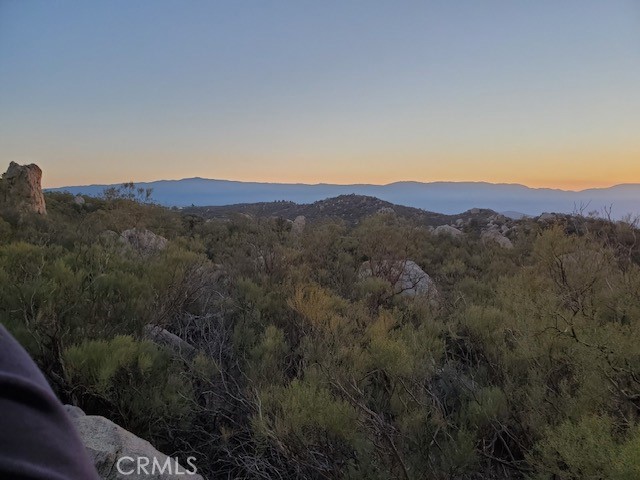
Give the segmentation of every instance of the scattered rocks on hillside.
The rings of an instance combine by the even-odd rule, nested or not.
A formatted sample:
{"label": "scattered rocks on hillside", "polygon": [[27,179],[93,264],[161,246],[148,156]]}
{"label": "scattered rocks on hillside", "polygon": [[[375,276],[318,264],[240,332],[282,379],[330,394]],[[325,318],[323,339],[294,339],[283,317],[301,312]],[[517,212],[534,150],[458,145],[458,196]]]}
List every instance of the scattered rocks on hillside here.
{"label": "scattered rocks on hillside", "polygon": [[378,209],[376,213],[382,215],[396,215],[396,211],[391,207],[386,206]]}
{"label": "scattered rocks on hillside", "polygon": [[407,296],[426,295],[437,295],[437,290],[435,284],[431,277],[426,273],[412,260],[392,262],[386,261],[373,264],[369,261],[363,263],[360,268],[359,273],[360,278],[364,278],[373,276],[387,280],[394,285],[395,293]]}
{"label": "scattered rocks on hillside", "polygon": [[21,213],[34,213],[46,215],[46,205],[41,186],[42,171],[36,164],[24,165],[20,165],[12,161],[7,170],[2,177],[2,198],[0,198],[0,203],[16,208]]}
{"label": "scattered rocks on hillside", "polygon": [[454,237],[459,237],[463,235],[463,232],[456,228],[452,226],[448,225],[441,225],[437,227],[436,227],[434,231],[435,235],[446,235]]}
{"label": "scattered rocks on hillside", "polygon": [[482,232],[481,237],[482,241],[486,244],[487,243],[494,242],[503,248],[512,249],[513,247],[511,240],[504,235],[499,230],[494,228]]}
{"label": "scattered rocks on hillside", "polygon": [[133,228],[133,229],[124,230],[120,236],[120,241],[142,255],[147,256],[158,252],[165,249],[168,245],[168,240],[165,238],[146,229]]}
{"label": "scattered rocks on hillside", "polygon": [[[104,417],[87,415],[77,407],[67,405],[65,407],[72,421],[75,426],[88,453],[96,468],[101,479],[106,480],[175,480],[187,478],[194,480],[203,480],[203,476],[196,474],[186,474],[193,471],[192,467],[183,462],[181,466],[175,458],[170,458],[158,451],[148,442],[140,438]],[[148,459],[140,463],[146,464],[146,471],[136,468],[139,457],[141,460]],[[120,468],[117,467],[120,460]],[[197,468],[197,458],[195,462]]]}
{"label": "scattered rocks on hillside", "polygon": [[299,215],[294,220],[292,224],[291,230],[294,235],[301,235],[304,231],[306,224],[306,220],[305,216]]}

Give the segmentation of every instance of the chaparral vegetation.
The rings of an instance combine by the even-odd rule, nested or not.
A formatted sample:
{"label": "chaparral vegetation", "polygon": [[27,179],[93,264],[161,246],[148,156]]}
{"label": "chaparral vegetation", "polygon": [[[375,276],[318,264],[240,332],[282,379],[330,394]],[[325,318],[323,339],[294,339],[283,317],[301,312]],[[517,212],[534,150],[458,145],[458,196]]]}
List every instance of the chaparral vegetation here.
{"label": "chaparral vegetation", "polygon": [[198,472],[207,478],[286,479],[640,479],[640,247],[634,222],[616,222],[580,215],[511,221],[508,244],[487,240],[479,223],[470,220],[457,227],[461,234],[439,234],[420,222],[385,209],[354,222],[319,217],[309,221],[234,214],[220,220],[153,205],[149,193],[128,185],[98,198],[46,193],[47,216],[3,209],[0,224],[0,320],[32,355],[61,399],[91,414],[104,416],[148,441],[168,456],[197,457]]}

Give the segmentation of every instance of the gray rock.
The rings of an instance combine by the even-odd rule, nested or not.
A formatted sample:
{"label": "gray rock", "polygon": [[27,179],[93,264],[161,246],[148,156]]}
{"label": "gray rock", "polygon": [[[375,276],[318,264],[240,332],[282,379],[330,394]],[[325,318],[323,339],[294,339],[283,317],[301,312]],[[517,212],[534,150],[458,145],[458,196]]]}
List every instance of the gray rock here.
{"label": "gray rock", "polygon": [[296,217],[292,223],[292,227],[291,230],[294,235],[301,235],[303,232],[305,228],[306,224],[306,218],[301,215]]}
{"label": "gray rock", "polygon": [[448,225],[441,225],[437,227],[436,227],[434,231],[435,235],[446,235],[454,237],[459,237],[463,235],[463,232],[456,228],[452,226]]}
{"label": "gray rock", "polygon": [[81,206],[85,204],[85,200],[82,196],[78,195],[76,195],[73,200],[73,202],[77,205]]}
{"label": "gray rock", "polygon": [[165,238],[146,229],[133,228],[123,231],[120,236],[121,242],[134,250],[144,256],[151,255],[165,249],[168,245],[168,240]]}
{"label": "gray rock", "polygon": [[489,229],[482,232],[481,237],[482,241],[486,244],[487,243],[495,242],[503,248],[512,249],[513,245],[510,239],[503,235],[499,230],[495,229]]}
{"label": "gray rock", "polygon": [[394,285],[395,293],[406,296],[429,295],[437,295],[437,290],[435,284],[429,275],[422,270],[414,261],[410,260],[393,262],[385,261],[373,264],[370,261],[364,262],[359,269],[359,274],[360,278],[365,278],[373,276],[387,280]]}
{"label": "gray rock", "polygon": [[145,337],[150,340],[159,345],[168,347],[175,353],[182,358],[190,360],[195,356],[197,352],[196,348],[176,335],[157,325],[149,324],[144,327]]}
{"label": "gray rock", "polygon": [[[187,471],[193,472],[192,464],[197,467],[197,458],[191,460],[191,464],[185,457],[181,465],[173,458],[168,457],[155,449],[150,443],[140,438],[109,420],[101,416],[82,415],[70,417],[80,435],[81,439],[101,478],[105,480],[175,480],[183,479],[203,480],[202,476],[195,473],[187,475]],[[136,468],[138,462],[146,468]]]}

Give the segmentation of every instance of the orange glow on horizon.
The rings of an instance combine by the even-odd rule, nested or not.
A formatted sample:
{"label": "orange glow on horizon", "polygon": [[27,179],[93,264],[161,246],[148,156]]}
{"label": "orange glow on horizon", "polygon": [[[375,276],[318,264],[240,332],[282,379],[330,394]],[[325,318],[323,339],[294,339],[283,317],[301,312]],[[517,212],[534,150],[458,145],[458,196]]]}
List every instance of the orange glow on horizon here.
{"label": "orange glow on horizon", "polygon": [[43,187],[48,188],[66,186],[96,184],[116,184],[129,181],[146,182],[161,180],[175,180],[194,177],[247,182],[288,183],[369,184],[382,185],[403,181],[428,182],[479,182],[521,184],[534,188],[550,188],[575,191],[593,188],[604,188],[627,183],[640,183],[640,148],[626,151],[614,151],[567,152],[516,154],[512,152],[485,153],[473,156],[463,152],[422,155],[415,154],[395,155],[375,154],[326,159],[310,155],[300,161],[290,158],[259,158],[248,156],[229,161],[225,158],[189,155],[177,162],[173,153],[145,153],[134,155],[119,155],[117,164],[108,153],[93,155],[91,171],[79,171],[75,166],[74,154],[68,156],[69,166],[30,159],[15,159],[20,163],[38,163],[43,170]]}
{"label": "orange glow on horizon", "polygon": [[272,176],[262,177],[248,176],[228,177],[216,175],[208,175],[200,173],[191,175],[164,177],[131,176],[131,178],[114,177],[97,180],[93,177],[79,177],[70,182],[61,178],[47,179],[43,178],[43,188],[53,188],[67,186],[102,184],[119,184],[130,181],[137,182],[151,182],[161,180],[178,180],[196,177],[207,179],[253,183],[310,184],[308,185],[323,184],[348,185],[359,184],[384,185],[400,182],[414,182],[423,183],[446,182],[466,183],[471,182],[499,184],[518,184],[533,188],[546,188],[570,191],[578,191],[595,188],[606,188],[621,184],[640,183],[640,176],[630,179],[592,180],[568,179],[570,180],[559,179],[552,181],[547,181],[535,179],[517,178],[511,179],[490,177],[480,178],[467,178],[463,177],[449,178],[430,178],[426,177],[414,178],[399,177],[395,178],[369,176],[358,178],[346,178],[339,175],[333,176],[329,175],[320,179],[313,177],[300,177]]}

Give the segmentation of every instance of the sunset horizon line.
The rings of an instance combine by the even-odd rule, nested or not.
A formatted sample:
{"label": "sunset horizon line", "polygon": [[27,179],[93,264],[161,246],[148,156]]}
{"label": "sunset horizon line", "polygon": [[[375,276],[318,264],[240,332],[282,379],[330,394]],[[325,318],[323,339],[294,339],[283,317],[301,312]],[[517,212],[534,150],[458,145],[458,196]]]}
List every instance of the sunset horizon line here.
{"label": "sunset horizon line", "polygon": [[466,180],[415,180],[407,179],[384,182],[360,181],[343,182],[337,181],[302,181],[268,180],[241,179],[208,177],[199,175],[176,178],[159,178],[151,180],[127,180],[111,182],[87,182],[71,183],[56,185],[43,185],[44,190],[58,189],[69,187],[111,186],[129,183],[140,184],[148,184],[160,182],[176,182],[192,180],[198,180],[253,184],[317,186],[325,185],[334,186],[376,186],[381,187],[400,184],[420,184],[424,185],[439,184],[479,184],[513,186],[536,190],[549,190],[571,192],[577,193],[589,190],[603,190],[626,186],[640,186],[640,182],[625,182],[601,184],[592,184],[584,182],[586,186],[580,188],[564,186],[548,186],[537,184],[529,184],[517,181]]}

